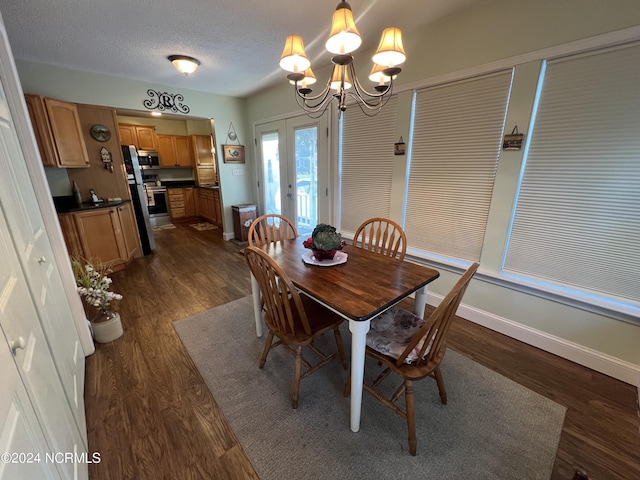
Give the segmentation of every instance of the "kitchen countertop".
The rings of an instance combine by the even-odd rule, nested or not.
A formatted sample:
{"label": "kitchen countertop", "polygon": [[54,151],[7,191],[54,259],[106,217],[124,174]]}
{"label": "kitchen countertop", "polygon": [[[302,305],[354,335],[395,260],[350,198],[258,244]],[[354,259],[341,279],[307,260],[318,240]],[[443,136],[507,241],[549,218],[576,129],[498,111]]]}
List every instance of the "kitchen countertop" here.
{"label": "kitchen countertop", "polygon": [[72,196],[62,196],[60,197],[53,197],[54,204],[56,209],[56,212],[60,214],[69,213],[116,207],[125,203],[130,203],[130,200],[107,201],[94,204],[85,202],[81,206],[77,206]]}

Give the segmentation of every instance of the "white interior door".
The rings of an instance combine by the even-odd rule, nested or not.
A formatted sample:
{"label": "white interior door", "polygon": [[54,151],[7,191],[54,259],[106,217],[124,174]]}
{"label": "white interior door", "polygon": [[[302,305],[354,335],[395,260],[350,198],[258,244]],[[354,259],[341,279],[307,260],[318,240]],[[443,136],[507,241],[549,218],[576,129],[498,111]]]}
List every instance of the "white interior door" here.
{"label": "white interior door", "polygon": [[297,229],[301,236],[309,235],[317,223],[328,221],[329,207],[328,203],[329,181],[328,134],[326,116],[317,119],[313,119],[303,116],[257,125],[255,129],[258,161],[259,187],[261,194],[261,212],[282,214],[295,221]]}
{"label": "white interior door", "polygon": [[0,169],[3,173],[0,177],[0,204],[10,229],[16,250],[44,331],[55,360],[66,395],[81,432],[86,432],[86,425],[83,401],[84,377],[84,356],[77,331],[72,321],[72,316],[55,262],[53,253],[36,198],[33,194],[33,188],[4,92],[4,85],[0,83]]}

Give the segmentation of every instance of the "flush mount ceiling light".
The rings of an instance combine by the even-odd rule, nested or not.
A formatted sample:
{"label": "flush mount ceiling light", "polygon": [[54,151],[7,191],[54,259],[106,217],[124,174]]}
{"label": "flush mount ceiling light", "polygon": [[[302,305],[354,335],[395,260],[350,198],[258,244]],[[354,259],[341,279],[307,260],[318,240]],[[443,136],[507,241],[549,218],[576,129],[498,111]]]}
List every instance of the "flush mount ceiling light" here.
{"label": "flush mount ceiling light", "polygon": [[188,56],[180,55],[172,55],[167,58],[172,62],[175,68],[186,76],[192,73],[197,69],[200,64],[200,61],[194,58]]}
{"label": "flush mount ceiling light", "polygon": [[402,71],[398,66],[406,60],[400,28],[384,28],[378,48],[372,59],[374,64],[369,78],[378,84],[374,87],[375,92],[369,92],[362,87],[356,75],[352,53],[360,46],[362,40],[356,27],[351,7],[345,0],[338,4],[333,15],[331,32],[325,46],[327,50],[334,55],[331,60],[334,66],[327,84],[319,94],[311,96],[312,89],[308,86],[316,82],[316,77],[311,70],[309,61],[304,50],[303,38],[298,35],[291,35],[287,37],[279,65],[286,71],[291,72],[287,77],[294,86],[297,104],[310,116],[322,116],[334,98],[338,100],[339,112],[345,111],[347,97],[353,98],[365,114],[372,116],[378,113],[391,96],[394,78]]}

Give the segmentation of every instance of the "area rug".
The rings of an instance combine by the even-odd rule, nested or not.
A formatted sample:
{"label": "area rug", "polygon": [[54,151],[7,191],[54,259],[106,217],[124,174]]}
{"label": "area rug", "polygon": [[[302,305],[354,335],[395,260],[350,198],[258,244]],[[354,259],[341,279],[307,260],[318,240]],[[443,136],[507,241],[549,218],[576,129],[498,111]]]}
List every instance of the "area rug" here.
{"label": "area rug", "polygon": [[153,226],[152,229],[154,231],[158,231],[171,229],[175,229],[177,227],[173,224],[163,224],[165,225],[161,225]]}
{"label": "area rug", "polygon": [[199,231],[217,229],[218,227],[207,222],[201,222],[203,223],[190,224],[190,228],[191,227]]}
{"label": "area rug", "polygon": [[[174,323],[175,329],[262,480],[287,478],[306,479],[516,479],[549,479],[552,470],[565,413],[564,407],[450,350],[441,365],[448,394],[448,405],[440,403],[435,383],[429,378],[415,383],[417,434],[417,456],[413,457],[408,453],[406,421],[363,392],[361,429],[357,434],[349,430],[349,400],[341,394],[347,375],[337,360],[301,382],[299,406],[296,410],[291,408],[289,395],[294,359],[283,349],[275,349],[270,353],[264,369],[260,370],[258,364],[264,340],[256,337],[251,300],[249,296]],[[364,376],[370,377],[378,366],[368,360]],[[350,335],[345,324],[343,338],[349,351]],[[333,338],[327,338],[329,349]]]}

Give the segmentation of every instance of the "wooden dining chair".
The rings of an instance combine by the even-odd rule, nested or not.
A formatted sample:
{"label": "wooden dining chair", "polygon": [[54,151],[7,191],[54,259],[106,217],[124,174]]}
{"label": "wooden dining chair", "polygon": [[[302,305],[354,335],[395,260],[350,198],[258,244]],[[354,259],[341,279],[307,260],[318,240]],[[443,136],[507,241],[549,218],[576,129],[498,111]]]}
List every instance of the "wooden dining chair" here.
{"label": "wooden dining chair", "polygon": [[377,253],[392,257],[396,257],[402,260],[406,253],[406,236],[401,226],[395,222],[389,219],[379,217],[375,217],[367,220],[360,225],[356,231],[353,240],[353,245]]}
{"label": "wooden dining chair", "polygon": [[250,226],[248,233],[248,242],[249,246],[261,246],[267,243],[270,243],[285,239],[292,239],[298,237],[298,233],[294,223],[285,216],[278,214],[265,214],[256,218]]}
{"label": "wooden dining chair", "polygon": [[[410,453],[415,456],[417,446],[413,382],[431,376],[437,384],[442,404],[447,404],[447,397],[440,365],[446,351],[446,339],[449,328],[466,289],[470,281],[478,268],[479,264],[474,262],[467,270],[432,313],[426,321],[403,309],[395,307],[372,320],[370,331],[367,335],[366,355],[376,360],[385,368],[371,384],[364,384],[363,388],[386,406],[407,420],[409,449]],[[379,392],[381,383],[390,373],[394,373],[404,381],[391,396],[386,396]],[[396,402],[404,392],[405,410],[397,406]],[[345,387],[345,397],[350,394],[350,376]]]}
{"label": "wooden dining chair", "polygon": [[[259,285],[265,308],[264,319],[269,331],[259,364],[260,369],[264,367],[269,351],[278,346],[282,346],[294,356],[294,371],[293,384],[290,396],[293,409],[297,408],[299,396],[299,382],[339,356],[344,369],[348,368],[341,334],[339,328],[343,318],[305,295],[300,295],[288,277],[277,263],[267,254],[258,248],[250,246],[244,250],[245,258],[251,271]],[[337,350],[334,354],[328,355],[322,351],[313,343],[316,338],[333,329]],[[301,354],[304,346],[320,358],[314,365],[306,360]],[[302,365],[307,369],[302,373]]]}

